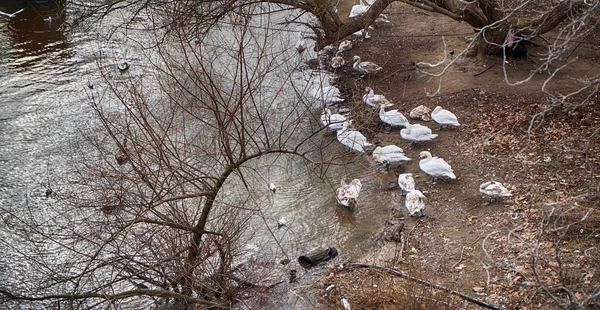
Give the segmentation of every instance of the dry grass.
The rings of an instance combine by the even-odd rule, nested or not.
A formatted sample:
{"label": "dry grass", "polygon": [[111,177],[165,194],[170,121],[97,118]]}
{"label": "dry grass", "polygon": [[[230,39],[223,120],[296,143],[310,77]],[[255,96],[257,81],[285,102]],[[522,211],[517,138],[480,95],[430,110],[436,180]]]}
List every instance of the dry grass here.
{"label": "dry grass", "polygon": [[331,268],[329,276],[325,278],[318,289],[325,291],[327,287],[334,285],[334,287],[319,297],[319,303],[328,309],[343,309],[341,299],[345,298],[353,309],[398,309],[423,310],[434,309],[438,310],[475,309],[483,308],[478,306],[450,293],[395,276],[385,271],[371,268]]}

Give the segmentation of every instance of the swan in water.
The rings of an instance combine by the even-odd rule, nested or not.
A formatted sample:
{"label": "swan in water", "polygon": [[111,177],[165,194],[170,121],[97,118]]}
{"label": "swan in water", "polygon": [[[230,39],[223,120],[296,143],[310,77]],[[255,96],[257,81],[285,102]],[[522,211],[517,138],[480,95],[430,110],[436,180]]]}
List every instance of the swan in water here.
{"label": "swan in water", "polygon": [[389,171],[390,164],[396,163],[404,161],[408,161],[412,160],[404,155],[403,149],[395,145],[389,145],[384,147],[378,146],[375,149],[372,154],[376,161],[381,164],[385,164],[387,170]]}
{"label": "swan in water", "polygon": [[361,60],[360,56],[354,56],[353,59],[354,63],[353,66],[354,70],[360,73],[369,75],[370,74],[374,74],[378,72],[382,69],[382,67],[372,62],[368,61],[361,61]]}
{"label": "swan in water", "polygon": [[117,66],[119,71],[122,72],[126,72],[130,67],[130,65],[125,61],[124,61]]}
{"label": "swan in water", "polygon": [[349,207],[352,203],[352,205],[357,208],[359,195],[362,187],[361,180],[357,179],[352,180],[348,185],[343,178],[341,181],[341,186],[337,189],[336,194],[336,199],[338,203],[344,206]]}
{"label": "swan in water", "polygon": [[429,141],[437,137],[437,134],[432,134],[431,128],[418,124],[414,124],[406,123],[406,128],[400,130],[400,137],[411,142],[408,147],[408,149],[412,149],[415,143],[420,142]]}
{"label": "swan in water", "polygon": [[383,95],[374,94],[374,90],[370,87],[366,87],[365,89],[365,93],[362,98],[363,102],[371,107],[376,109],[380,109],[382,104],[385,104],[385,108],[390,107],[394,105]]}
{"label": "swan in water", "polygon": [[327,105],[331,105],[337,103],[346,101],[341,96],[340,90],[334,86],[323,86],[320,84],[316,85],[312,91],[312,96],[317,99],[323,102]]}
{"label": "swan in water", "polygon": [[424,121],[430,121],[431,119],[429,114],[432,110],[426,106],[422,105],[419,106],[411,110],[409,115],[411,119],[416,119]]}
{"label": "swan in water", "polygon": [[355,151],[361,152],[365,152],[365,149],[373,145],[367,142],[366,137],[361,133],[359,131],[348,129],[349,123],[350,122],[347,120],[343,122],[342,130],[337,131],[337,137],[338,141],[351,149]]}
{"label": "swan in water", "polygon": [[328,129],[330,131],[338,131],[342,129],[343,128],[343,124],[347,119],[346,117],[340,114],[336,113],[337,114],[332,114],[331,110],[329,108],[325,108],[323,109],[323,113],[321,116],[321,121],[322,125]]}
{"label": "swan in water", "polygon": [[500,200],[501,198],[506,197],[511,197],[512,195],[500,182],[491,181],[485,182],[481,184],[479,189],[480,193],[486,196],[490,197],[490,203],[496,201],[496,199]]}
{"label": "swan in water", "polygon": [[425,197],[422,193],[421,191],[414,189],[409,191],[406,195],[405,202],[405,206],[407,209],[411,217],[413,217],[417,212],[421,212],[420,217],[424,216],[423,211],[425,207],[423,200]]}
{"label": "swan in water", "polygon": [[278,188],[274,183],[270,183],[269,186],[270,192],[271,190],[274,194],[278,189]]}
{"label": "swan in water", "polygon": [[387,124],[391,127],[407,127],[408,121],[404,115],[396,109],[388,111],[385,111],[385,103],[381,103],[380,108],[379,117],[381,121]]}
{"label": "swan in water", "polygon": [[341,55],[341,51],[337,51],[335,55],[331,60],[330,62],[330,66],[335,70],[342,68],[345,64],[345,62],[342,56]]}
{"label": "swan in water", "polygon": [[398,184],[402,191],[402,195],[404,196],[407,192],[415,189],[415,182],[413,176],[412,178],[412,173],[403,173],[405,174],[400,174],[398,177]]}
{"label": "swan in water", "polygon": [[451,167],[444,159],[436,157],[432,157],[431,153],[427,151],[422,151],[420,154],[421,161],[420,159],[419,165],[420,169],[432,177],[432,183],[439,177],[447,177],[451,179],[457,179]]}
{"label": "swan in water", "polygon": [[440,106],[437,106],[431,113],[431,118],[439,124],[440,124],[440,130],[445,126],[447,127],[451,125],[454,126],[461,126],[461,125],[458,121],[456,115],[451,112],[448,110],[444,109]]}
{"label": "swan in water", "polygon": [[286,221],[285,217],[281,217],[278,222],[278,228],[280,228],[287,225],[287,219]]}

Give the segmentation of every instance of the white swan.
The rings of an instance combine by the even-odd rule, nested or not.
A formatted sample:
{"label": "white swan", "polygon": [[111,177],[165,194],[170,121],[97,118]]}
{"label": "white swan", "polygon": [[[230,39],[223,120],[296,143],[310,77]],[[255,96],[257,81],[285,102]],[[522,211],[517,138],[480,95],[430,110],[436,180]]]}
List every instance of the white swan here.
{"label": "white swan", "polygon": [[425,207],[423,200],[425,197],[420,190],[410,190],[406,195],[405,202],[405,206],[407,209],[411,217],[415,215],[418,211],[419,212],[421,213],[420,217],[424,216],[423,211]]}
{"label": "white swan", "polygon": [[335,55],[331,60],[330,62],[330,66],[335,70],[342,68],[345,64],[345,62],[342,56],[341,55],[341,51],[338,51]]}
{"label": "white swan", "polygon": [[383,14],[381,14],[375,19],[374,24],[378,25],[379,24],[385,24],[392,25],[392,24],[389,20],[387,16]]}
{"label": "white swan", "polygon": [[353,18],[354,17],[359,16],[367,12],[370,7],[370,6],[363,2],[363,0],[359,0],[360,3],[357,5],[353,5],[349,14],[349,18]]}
{"label": "white swan", "polygon": [[480,193],[486,196],[490,197],[490,203],[496,201],[496,199],[500,199],[503,197],[511,197],[512,195],[500,182],[490,181],[489,182],[485,182],[481,184],[479,189]]}
{"label": "white swan", "polygon": [[388,111],[385,111],[385,105],[383,102],[380,106],[380,108],[379,117],[381,121],[391,126],[392,127],[407,127],[408,121],[404,115],[396,109]]}
{"label": "white swan", "polygon": [[287,219],[286,221],[285,217],[281,217],[278,222],[278,228],[280,228],[287,225]]}
{"label": "white swan", "polygon": [[269,188],[274,194],[277,191],[278,187],[273,183],[269,183]]}
{"label": "white swan", "polygon": [[382,69],[382,67],[372,62],[368,61],[362,61],[361,63],[361,58],[358,56],[354,56],[353,59],[354,63],[353,66],[354,70],[360,73],[365,74],[374,74],[378,72]]}
{"label": "white swan", "polygon": [[340,114],[336,113],[337,114],[332,114],[331,110],[329,108],[325,108],[323,109],[323,113],[321,116],[321,121],[322,125],[328,129],[330,131],[337,131],[341,130],[343,126],[343,121],[344,123],[347,119],[346,117]]}
{"label": "white swan", "polygon": [[362,187],[361,180],[357,179],[352,180],[349,184],[346,184],[344,178],[341,181],[341,187],[338,188],[336,192],[336,199],[338,203],[344,206],[349,207],[352,203],[352,205],[357,208],[359,195]]}
{"label": "white swan", "polygon": [[437,134],[432,134],[431,128],[418,124],[413,124],[407,123],[406,128],[401,130],[400,133],[400,137],[411,142],[408,147],[410,149],[414,148],[414,143],[420,142],[429,141],[437,137]]}
{"label": "white swan", "polygon": [[451,112],[448,110],[444,109],[440,106],[437,106],[431,113],[431,118],[439,124],[440,124],[440,129],[441,129],[445,126],[447,127],[451,125],[454,126],[461,126],[461,125],[458,121],[456,115]]}
{"label": "white swan", "polygon": [[432,183],[439,177],[447,177],[451,179],[457,179],[451,167],[444,159],[436,157],[432,157],[431,153],[427,151],[422,151],[420,154],[421,161],[420,159],[419,165],[420,169],[432,177]]}
{"label": "white swan", "polygon": [[348,40],[344,40],[339,44],[338,51],[342,52],[347,51],[351,49],[352,49],[353,45],[352,46],[352,41]]}
{"label": "white swan", "polygon": [[431,119],[429,114],[432,110],[426,106],[422,105],[419,106],[411,110],[409,116],[412,119],[418,119],[426,122],[431,120]]}
{"label": "white swan", "polygon": [[365,93],[362,98],[363,102],[373,108],[380,109],[381,105],[384,104],[386,108],[394,105],[383,95],[374,94],[374,90],[370,87],[366,87],[365,89]]}
{"label": "white swan", "polygon": [[337,131],[337,137],[338,141],[351,149],[355,151],[361,152],[365,152],[365,148],[372,146],[372,144],[367,142],[367,138],[358,131],[349,129],[348,130],[349,123],[348,119],[343,122],[342,130]]}
{"label": "white swan", "polygon": [[412,160],[404,155],[403,149],[395,145],[389,145],[384,147],[378,146],[375,149],[372,154],[372,155],[378,163],[386,165],[386,170],[390,170],[389,169],[390,164],[396,163],[404,161],[408,161]]}
{"label": "white swan", "polygon": [[[365,39],[363,40],[367,40],[371,38],[371,37],[368,32],[364,29],[362,29],[353,33],[352,34],[353,37],[357,37],[360,40]],[[372,27],[369,27],[369,29],[372,29]]]}
{"label": "white swan", "polygon": [[337,103],[346,101],[341,96],[340,90],[334,86],[322,86],[320,83],[313,88],[311,95],[315,98],[323,102],[327,105],[331,105]]}
{"label": "white swan", "polygon": [[412,178],[412,173],[403,173],[405,174],[400,174],[398,177],[398,184],[402,191],[402,195],[405,195],[406,193],[407,192],[415,189],[415,182],[413,176]]}

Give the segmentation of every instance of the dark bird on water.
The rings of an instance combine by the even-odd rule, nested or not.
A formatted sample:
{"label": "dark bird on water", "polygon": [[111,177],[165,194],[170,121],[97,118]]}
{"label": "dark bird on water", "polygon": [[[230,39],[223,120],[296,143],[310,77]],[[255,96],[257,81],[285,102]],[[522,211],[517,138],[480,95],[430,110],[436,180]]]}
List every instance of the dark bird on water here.
{"label": "dark bird on water", "polygon": [[127,71],[130,67],[128,63],[124,61],[125,62],[120,63],[118,66],[119,71],[123,72]]}

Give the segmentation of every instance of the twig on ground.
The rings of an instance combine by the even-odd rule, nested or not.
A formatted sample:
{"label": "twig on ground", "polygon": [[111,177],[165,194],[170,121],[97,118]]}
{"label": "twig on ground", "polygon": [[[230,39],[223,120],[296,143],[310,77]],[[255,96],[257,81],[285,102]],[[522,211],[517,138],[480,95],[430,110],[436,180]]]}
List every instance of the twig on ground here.
{"label": "twig on ground", "polygon": [[490,304],[481,300],[472,297],[449,288],[439,285],[430,282],[407,274],[397,270],[385,267],[374,265],[353,263],[348,266],[355,268],[372,268],[382,270],[391,274],[397,276],[422,284],[426,285],[433,288],[445,291],[460,297],[468,301],[479,305],[486,308],[496,310],[505,310],[502,307]]}
{"label": "twig on ground", "polygon": [[463,253],[466,247],[469,247],[473,245],[480,240],[481,237],[479,235],[478,237],[475,241],[468,245],[463,246],[461,252],[460,256],[459,261],[454,264],[451,268],[452,269],[454,269],[461,261],[462,263],[463,257]]}
{"label": "twig on ground", "polygon": [[492,232],[486,236],[482,242],[482,249],[487,257],[491,260],[493,261],[493,259],[490,254],[489,254],[485,248],[485,243],[489,236],[493,235],[494,234],[500,232],[498,231],[494,231]]}
{"label": "twig on ground", "polygon": [[481,75],[490,69],[495,66],[495,64],[491,64],[491,65],[479,72],[473,75],[474,76],[476,77],[477,76]]}
{"label": "twig on ground", "polygon": [[486,273],[487,279],[485,284],[489,286],[491,284],[491,280],[489,270],[490,266],[486,265],[479,257],[475,256],[472,255],[472,257],[476,258],[480,263],[484,269]]}

